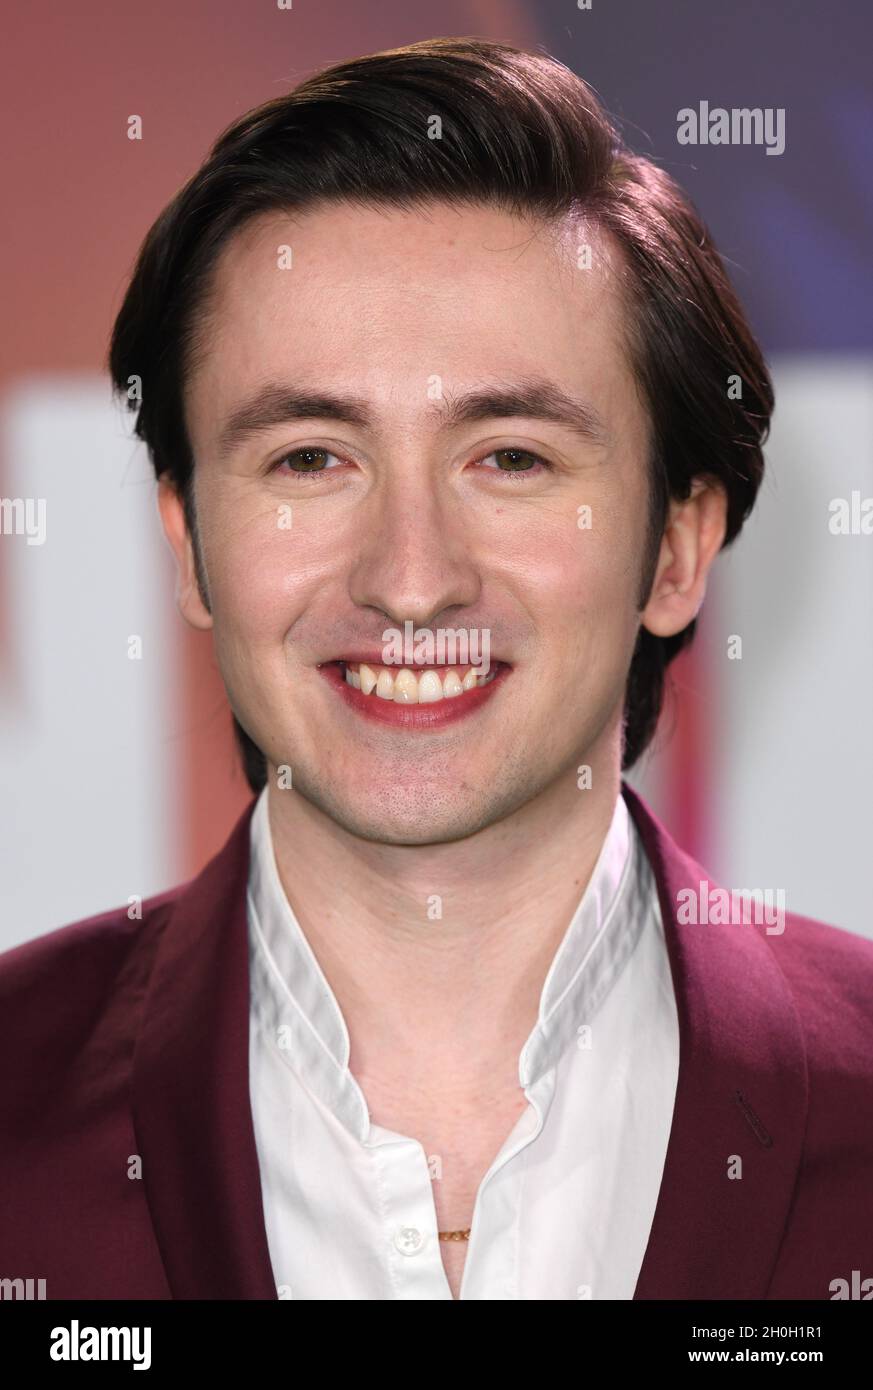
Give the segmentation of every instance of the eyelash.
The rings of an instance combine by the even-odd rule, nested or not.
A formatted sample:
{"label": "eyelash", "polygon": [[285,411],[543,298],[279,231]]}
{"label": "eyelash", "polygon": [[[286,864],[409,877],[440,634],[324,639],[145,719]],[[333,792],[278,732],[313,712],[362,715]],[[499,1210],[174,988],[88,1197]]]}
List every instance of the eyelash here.
{"label": "eyelash", "polygon": [[[505,478],[514,480],[527,476],[539,476],[543,470],[552,471],[553,465],[533,451],[512,446],[506,446],[492,451],[476,462],[482,462],[486,459],[499,454],[522,454],[535,461],[536,467],[521,469],[504,469],[496,468],[487,470],[495,473]],[[329,457],[338,458],[332,451],[315,446],[304,446],[286,453],[268,467],[268,473],[278,472],[283,463],[307,453],[321,453]],[[300,472],[290,468],[284,476],[292,476],[299,480],[317,477],[333,470],[323,468]]]}

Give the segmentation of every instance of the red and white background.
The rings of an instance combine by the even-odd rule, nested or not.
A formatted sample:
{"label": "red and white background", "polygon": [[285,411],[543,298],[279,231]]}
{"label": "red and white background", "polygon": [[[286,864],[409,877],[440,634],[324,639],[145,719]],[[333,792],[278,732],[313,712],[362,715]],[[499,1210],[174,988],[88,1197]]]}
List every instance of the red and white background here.
{"label": "red and white background", "polygon": [[[873,319],[868,261],[873,209],[867,168],[873,110],[861,63],[873,23],[847,4],[823,35],[779,2],[764,17],[749,0],[703,22],[695,5],[522,3],[356,4],[159,3],[119,8],[102,3],[50,4],[16,14],[3,65],[2,122],[7,213],[0,269],[6,329],[0,342],[0,499],[45,499],[44,543],[4,527],[0,541],[0,949],[188,878],[219,847],[249,796],[232,740],[229,712],[208,635],[190,633],[175,610],[173,561],[159,530],[153,474],[102,369],[108,336],[139,242],[152,221],[231,118],[331,61],[440,34],[479,35],[547,49],[592,82],[637,149],[660,159],[692,193],[725,254],[774,372],[777,406],[762,493],[740,540],[718,560],[693,649],[678,662],[656,745],[630,776],[681,843],[728,887],[785,888],[787,907],[869,936],[873,768],[873,534],[833,535],[829,508],[835,498],[873,498]],[[787,150],[775,160],[759,149],[684,150],[675,143],[676,111],[705,97],[725,105],[784,106]],[[143,116],[143,141],[126,138],[129,115]],[[728,659],[729,638],[742,637],[742,660]]]}

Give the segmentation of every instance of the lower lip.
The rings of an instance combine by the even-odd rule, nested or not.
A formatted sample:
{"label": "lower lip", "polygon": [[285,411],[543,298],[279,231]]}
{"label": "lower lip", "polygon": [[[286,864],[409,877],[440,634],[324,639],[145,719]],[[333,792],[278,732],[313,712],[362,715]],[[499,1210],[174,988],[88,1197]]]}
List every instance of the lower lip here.
{"label": "lower lip", "polygon": [[388,700],[373,694],[367,695],[347,683],[342,667],[337,663],[328,663],[319,668],[321,674],[353,710],[378,722],[413,731],[425,731],[438,729],[462,719],[482,708],[505,682],[512,668],[505,664],[498,664],[493,679],[486,684],[465,691],[460,695],[422,704]]}

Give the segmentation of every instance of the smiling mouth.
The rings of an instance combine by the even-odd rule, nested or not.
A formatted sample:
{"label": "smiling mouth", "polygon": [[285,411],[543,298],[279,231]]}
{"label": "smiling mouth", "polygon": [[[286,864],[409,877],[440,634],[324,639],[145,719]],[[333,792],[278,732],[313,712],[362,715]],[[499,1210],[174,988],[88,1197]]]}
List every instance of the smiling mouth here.
{"label": "smiling mouth", "polygon": [[480,675],[473,665],[385,667],[374,663],[341,659],[320,664],[318,669],[351,709],[362,715],[406,729],[436,729],[473,713],[492,699],[495,692],[502,687],[512,668],[506,662],[492,661],[486,675]]}
{"label": "smiling mouth", "polygon": [[494,679],[497,673],[497,666],[492,666],[486,675],[480,675],[472,664],[418,667],[388,667],[360,662],[340,661],[340,666],[346,683],[366,696],[406,704],[426,704],[459,697],[471,689],[480,688]]}

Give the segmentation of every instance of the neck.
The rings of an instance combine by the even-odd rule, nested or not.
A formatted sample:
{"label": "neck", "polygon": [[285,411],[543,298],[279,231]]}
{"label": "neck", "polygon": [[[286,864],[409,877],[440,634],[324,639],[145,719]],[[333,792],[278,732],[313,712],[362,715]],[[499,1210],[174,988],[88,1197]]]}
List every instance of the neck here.
{"label": "neck", "polygon": [[547,971],[592,873],[610,825],[620,788],[619,762],[614,757],[601,768],[592,765],[593,787],[581,792],[567,775],[508,817],[460,841],[419,846],[382,844],[353,835],[301,796],[277,789],[275,775],[270,776],[269,815],[278,872],[285,893],[343,1012],[351,1040],[353,1072],[385,1072],[394,1058],[398,1072],[413,1065],[469,1083],[471,1092],[500,1066],[514,1070],[518,1052],[533,1026]]}

